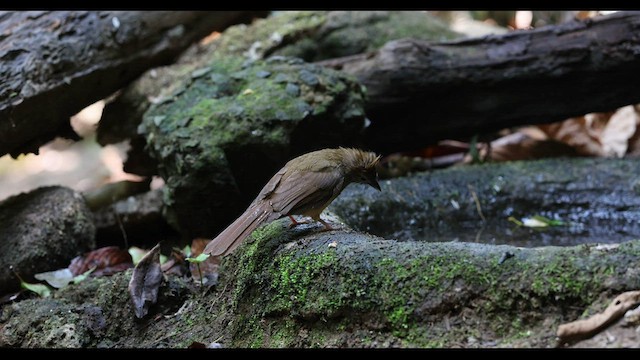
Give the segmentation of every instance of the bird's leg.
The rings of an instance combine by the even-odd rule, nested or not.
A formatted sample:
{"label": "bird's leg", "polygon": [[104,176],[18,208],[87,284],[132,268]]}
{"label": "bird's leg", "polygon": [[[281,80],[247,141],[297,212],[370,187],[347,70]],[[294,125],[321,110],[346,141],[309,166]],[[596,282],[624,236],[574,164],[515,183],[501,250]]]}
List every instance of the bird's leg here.
{"label": "bird's leg", "polygon": [[290,219],[292,223],[291,223],[289,227],[291,228],[295,227],[300,224],[302,223],[297,221],[296,221],[292,215],[288,215],[288,216]]}
{"label": "bird's leg", "polygon": [[[318,216],[317,217],[311,216],[312,220],[317,221],[323,224],[325,228],[324,231],[333,230],[333,227]],[[306,221],[296,221],[293,217],[292,215],[288,215],[292,222],[289,227],[292,228],[302,224],[307,224],[310,222]]]}
{"label": "bird's leg", "polygon": [[324,231],[333,230],[333,228],[326,222],[319,217],[317,219],[313,219],[316,220],[323,224],[325,227]]}

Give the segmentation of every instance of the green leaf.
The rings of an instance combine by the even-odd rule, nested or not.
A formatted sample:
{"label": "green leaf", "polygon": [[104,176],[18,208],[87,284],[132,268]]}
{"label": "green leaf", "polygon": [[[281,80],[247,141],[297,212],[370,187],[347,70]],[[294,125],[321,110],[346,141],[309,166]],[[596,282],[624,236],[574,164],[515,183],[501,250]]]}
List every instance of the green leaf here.
{"label": "green leaf", "polygon": [[186,258],[186,260],[192,263],[201,263],[207,260],[210,256],[209,254],[201,253],[201,254],[194,258],[190,257]]}
{"label": "green leaf", "polygon": [[43,284],[35,284],[27,283],[23,281],[21,281],[21,287],[25,289],[33,292],[37,294],[42,297],[49,297],[51,294],[51,288]]}
{"label": "green leaf", "polygon": [[138,247],[131,247],[127,250],[131,256],[133,264],[136,265],[140,262],[141,259],[145,256],[148,251],[140,248]]}
{"label": "green leaf", "polygon": [[191,247],[190,245],[187,245],[182,249],[182,253],[186,256],[184,257],[190,257],[191,255]]}
{"label": "green leaf", "polygon": [[97,267],[92,267],[91,269],[87,271],[82,274],[75,276],[72,281],[73,281],[74,284],[77,284],[85,280],[96,268]]}
{"label": "green leaf", "polygon": [[560,220],[555,220],[547,218],[543,216],[538,215],[534,215],[532,218],[545,223],[549,226],[560,226],[565,225],[565,222],[564,222]]}
{"label": "green leaf", "polygon": [[523,222],[519,221],[519,220],[512,216],[509,216],[507,220],[511,222],[512,222],[518,226],[522,226],[524,225]]}
{"label": "green leaf", "polygon": [[525,227],[536,228],[542,228],[547,227],[550,225],[546,222],[535,218],[536,217],[532,217],[530,218],[524,218],[523,217],[522,222]]}

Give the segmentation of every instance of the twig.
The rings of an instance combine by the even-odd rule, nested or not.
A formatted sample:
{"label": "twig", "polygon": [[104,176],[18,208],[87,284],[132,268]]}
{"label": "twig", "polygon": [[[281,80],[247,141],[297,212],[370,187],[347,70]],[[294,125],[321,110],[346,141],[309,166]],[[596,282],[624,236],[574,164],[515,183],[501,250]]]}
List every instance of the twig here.
{"label": "twig", "polygon": [[471,194],[476,206],[477,211],[483,222],[486,222],[486,218],[484,216],[482,212],[481,206],[478,198],[477,195],[473,189],[472,185],[470,184],[468,184],[468,188]]}
{"label": "twig", "polygon": [[475,241],[477,243],[481,242],[480,241],[481,236],[485,228],[486,224],[483,224],[479,230],[476,234]]}
{"label": "twig", "polygon": [[114,209],[113,211],[119,227],[122,233],[124,239],[125,245],[125,249],[127,249],[129,248],[128,243],[128,238],[125,230],[118,214],[116,210]]}
{"label": "twig", "polygon": [[228,285],[228,282],[222,290],[219,296],[215,299],[214,300],[209,307],[209,312],[211,312],[213,308],[213,307],[217,302],[224,294],[227,289]]}
{"label": "twig", "polygon": [[600,332],[612,323],[622,317],[626,311],[640,303],[640,291],[630,291],[618,295],[606,309],[604,312],[596,314],[587,319],[583,319],[560,325],[557,331],[557,335],[559,338],[559,345],[571,343],[584,339],[589,338]]}

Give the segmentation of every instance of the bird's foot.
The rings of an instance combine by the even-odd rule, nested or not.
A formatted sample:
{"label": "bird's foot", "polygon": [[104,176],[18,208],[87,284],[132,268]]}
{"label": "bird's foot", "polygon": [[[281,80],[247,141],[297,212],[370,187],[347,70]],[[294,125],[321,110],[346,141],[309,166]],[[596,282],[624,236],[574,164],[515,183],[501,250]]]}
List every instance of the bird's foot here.
{"label": "bird's foot", "polygon": [[333,227],[331,225],[320,218],[316,219],[316,220],[323,224],[325,228],[321,231],[326,231],[333,230]]}
{"label": "bird's foot", "polygon": [[[292,217],[294,216],[289,215],[289,219],[290,218],[292,223],[289,226],[289,228],[293,228],[299,225],[304,224],[308,224],[312,222],[308,221],[297,221]],[[312,220],[322,223],[324,225],[324,229],[322,231],[334,230],[333,229],[333,228],[330,224],[318,217],[317,219],[312,218]]]}
{"label": "bird's foot", "polygon": [[292,223],[289,226],[289,228],[293,228],[299,225],[303,224],[307,224],[309,222],[303,221],[296,221],[293,216],[289,215],[289,217]]}

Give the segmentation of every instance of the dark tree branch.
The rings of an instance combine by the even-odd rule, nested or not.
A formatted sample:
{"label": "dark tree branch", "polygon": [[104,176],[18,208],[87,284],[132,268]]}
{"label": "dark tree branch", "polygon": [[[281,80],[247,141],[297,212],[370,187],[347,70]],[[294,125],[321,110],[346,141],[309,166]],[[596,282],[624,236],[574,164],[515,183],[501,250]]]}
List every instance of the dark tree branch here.
{"label": "dark tree branch", "polygon": [[57,136],[74,136],[69,124],[69,117],[86,106],[109,95],[134,79],[147,69],[168,63],[194,41],[215,30],[221,30],[240,21],[245,20],[255,13],[239,11],[220,12],[180,11],[29,11],[25,12],[0,12],[0,156],[9,153],[13,156],[27,152],[37,152],[39,146]]}

